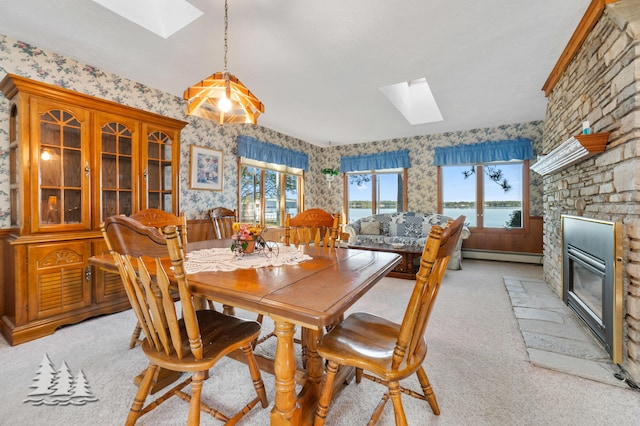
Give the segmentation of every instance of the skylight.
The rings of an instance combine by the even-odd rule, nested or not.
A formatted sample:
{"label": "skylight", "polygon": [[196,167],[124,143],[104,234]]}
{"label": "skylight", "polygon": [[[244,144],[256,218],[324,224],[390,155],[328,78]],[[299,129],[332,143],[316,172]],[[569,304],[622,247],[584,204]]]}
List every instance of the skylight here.
{"label": "skylight", "polygon": [[434,98],[425,77],[417,79],[386,86],[379,88],[382,92],[389,100],[403,115],[411,125],[422,124],[443,121],[443,118]]}
{"label": "skylight", "polygon": [[203,14],[204,13],[192,5],[185,0],[92,0],[95,2],[121,16],[166,39],[179,30],[183,28]]}

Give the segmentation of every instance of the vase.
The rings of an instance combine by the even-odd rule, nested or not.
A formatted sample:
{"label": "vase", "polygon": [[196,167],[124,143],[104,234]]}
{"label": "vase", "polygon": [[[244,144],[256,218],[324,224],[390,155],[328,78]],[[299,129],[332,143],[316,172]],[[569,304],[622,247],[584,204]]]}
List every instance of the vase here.
{"label": "vase", "polygon": [[[249,253],[253,253],[255,249],[255,240],[251,239],[249,240],[241,240],[241,243],[243,248],[243,252],[249,254]],[[248,243],[247,244],[246,248],[244,248],[244,243]]]}

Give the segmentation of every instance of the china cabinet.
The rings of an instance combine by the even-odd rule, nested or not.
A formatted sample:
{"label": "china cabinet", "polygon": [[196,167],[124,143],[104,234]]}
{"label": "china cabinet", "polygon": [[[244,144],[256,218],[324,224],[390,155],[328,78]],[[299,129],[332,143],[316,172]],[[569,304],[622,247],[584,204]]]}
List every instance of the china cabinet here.
{"label": "china cabinet", "polygon": [[9,101],[9,169],[10,229],[2,233],[3,270],[4,274],[0,296],[1,332],[14,345],[51,333],[61,325],[74,323],[96,315],[111,313],[128,308],[129,304],[118,275],[89,266],[88,257],[106,251],[99,226],[106,217],[118,214],[128,215],[141,209],[156,208],[178,214],[178,181],[180,132],[185,122],[9,74],[0,83],[0,90]]}

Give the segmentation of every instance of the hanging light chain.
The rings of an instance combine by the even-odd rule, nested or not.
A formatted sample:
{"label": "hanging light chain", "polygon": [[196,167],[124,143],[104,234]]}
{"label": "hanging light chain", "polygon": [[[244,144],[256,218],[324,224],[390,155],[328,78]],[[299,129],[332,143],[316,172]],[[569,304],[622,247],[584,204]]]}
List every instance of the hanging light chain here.
{"label": "hanging light chain", "polygon": [[224,19],[224,72],[226,75],[227,71],[227,62],[228,40],[228,4],[227,0],[225,0]]}

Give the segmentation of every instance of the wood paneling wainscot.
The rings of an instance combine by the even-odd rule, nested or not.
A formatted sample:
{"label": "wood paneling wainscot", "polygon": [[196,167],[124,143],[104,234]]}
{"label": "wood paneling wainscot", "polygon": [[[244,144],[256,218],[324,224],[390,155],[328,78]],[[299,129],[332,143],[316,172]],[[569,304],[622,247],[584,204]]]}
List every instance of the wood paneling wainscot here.
{"label": "wood paneling wainscot", "polygon": [[539,216],[533,216],[529,218],[529,225],[526,231],[520,230],[513,230],[509,231],[501,230],[472,230],[469,238],[464,240],[462,249],[468,249],[483,250],[503,252],[532,253],[541,254],[543,251],[543,217]]}

